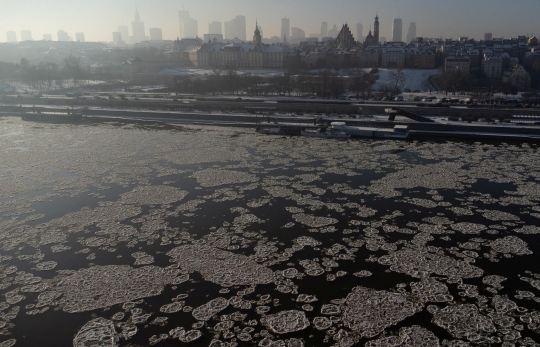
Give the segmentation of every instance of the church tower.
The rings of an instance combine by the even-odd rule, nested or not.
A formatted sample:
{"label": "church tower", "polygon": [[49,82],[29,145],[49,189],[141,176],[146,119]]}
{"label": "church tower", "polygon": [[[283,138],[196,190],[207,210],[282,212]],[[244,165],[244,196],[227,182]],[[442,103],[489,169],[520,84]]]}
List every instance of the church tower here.
{"label": "church tower", "polygon": [[379,20],[378,13],[375,18],[374,28],[374,32],[373,34],[376,44],[379,44],[380,40],[380,30],[379,32],[380,26]]}
{"label": "church tower", "polygon": [[256,24],[256,29],[254,33],[253,40],[254,43],[257,44],[261,44],[262,42],[262,37],[260,31],[258,27],[258,21]]}

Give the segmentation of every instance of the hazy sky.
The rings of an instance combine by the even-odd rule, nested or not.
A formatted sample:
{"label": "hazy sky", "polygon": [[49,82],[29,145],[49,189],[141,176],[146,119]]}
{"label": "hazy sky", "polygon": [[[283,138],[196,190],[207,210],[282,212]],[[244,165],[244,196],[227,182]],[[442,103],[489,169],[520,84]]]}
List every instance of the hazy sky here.
{"label": "hazy sky", "polygon": [[[257,18],[264,31],[264,37],[280,36],[280,19],[284,16],[291,17],[291,25],[304,29],[307,35],[320,31],[321,22],[327,21],[330,29],[333,24],[340,26],[346,22],[352,27],[361,22],[364,26],[365,37],[377,11],[381,21],[381,35],[391,39],[392,18],[399,16],[403,19],[403,34],[405,38],[409,22],[417,22],[417,36],[450,37],[466,36],[483,39],[483,33],[491,31],[495,37],[511,37],[529,33],[540,34],[540,22],[537,17],[540,12],[540,0],[386,0],[184,0],[183,5],[199,23],[199,35],[207,33],[209,23],[215,20],[224,22],[239,14],[247,16],[248,34],[249,38]],[[32,30],[34,39],[42,39],[44,33],[53,34],[53,40],[58,39],[56,34],[61,28],[74,37],[75,32],[84,32],[88,41],[112,41],[112,33],[123,22],[131,27],[136,5],[147,28],[158,27],[163,29],[164,39],[174,39],[178,34],[178,10],[182,8],[182,0],[0,0],[0,42],[6,41],[6,31],[15,30],[19,40],[21,30]]]}

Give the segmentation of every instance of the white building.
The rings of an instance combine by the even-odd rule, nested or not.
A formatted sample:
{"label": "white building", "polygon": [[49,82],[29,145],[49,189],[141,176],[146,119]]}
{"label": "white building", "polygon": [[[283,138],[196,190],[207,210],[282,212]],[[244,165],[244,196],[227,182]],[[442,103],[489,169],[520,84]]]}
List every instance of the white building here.
{"label": "white building", "polygon": [[291,36],[290,18],[284,18],[282,19],[281,34],[281,39],[284,39],[285,41],[289,41]]}

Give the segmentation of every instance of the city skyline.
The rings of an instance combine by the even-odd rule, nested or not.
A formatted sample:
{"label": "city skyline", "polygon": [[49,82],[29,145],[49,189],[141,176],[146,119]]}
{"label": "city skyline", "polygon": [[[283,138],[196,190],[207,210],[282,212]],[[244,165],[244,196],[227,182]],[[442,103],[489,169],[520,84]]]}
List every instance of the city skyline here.
{"label": "city skyline", "polygon": [[[209,0],[185,0],[184,8],[198,24],[198,36],[202,38],[213,21],[226,22],[239,15],[245,16],[248,33],[254,28],[256,20],[265,28],[265,37],[281,36],[282,17],[290,18],[290,27],[302,28],[307,35],[320,33],[321,22],[327,22],[330,27],[348,24],[352,27],[359,23],[372,23],[377,12],[381,22],[381,36],[392,37],[392,20],[398,16],[405,22],[417,22],[420,28],[417,36],[436,37],[452,37],[465,36],[481,39],[485,32],[493,32],[493,37],[511,37],[521,34],[534,33],[537,26],[534,15],[535,11],[523,10],[529,5],[540,9],[540,1],[524,0],[518,6],[497,1],[478,0],[472,3],[462,0],[454,1],[451,5],[442,3],[435,6],[426,0],[410,0],[406,5],[396,0],[377,1],[373,0],[358,1],[348,0],[339,0],[330,5],[326,2],[301,0],[294,3],[278,0],[272,3],[263,3],[251,7],[246,0],[233,0],[225,4]],[[22,30],[30,30],[34,40],[43,38],[43,34],[55,33],[62,29],[71,35],[84,31],[87,41],[111,41],[112,32],[117,31],[118,26],[126,25],[130,26],[137,9],[146,28],[161,28],[163,32],[163,39],[174,39],[181,35],[177,16],[182,7],[180,1],[162,0],[159,7],[149,0],[139,0],[136,7],[132,1],[117,0],[112,4],[103,0],[98,0],[90,4],[77,0],[57,0],[54,4],[40,2],[36,0],[24,0],[4,4],[5,9],[0,16],[0,42],[6,42],[6,32],[13,31],[19,34]],[[94,18],[100,18],[98,26]],[[364,31],[370,30],[365,26]]]}

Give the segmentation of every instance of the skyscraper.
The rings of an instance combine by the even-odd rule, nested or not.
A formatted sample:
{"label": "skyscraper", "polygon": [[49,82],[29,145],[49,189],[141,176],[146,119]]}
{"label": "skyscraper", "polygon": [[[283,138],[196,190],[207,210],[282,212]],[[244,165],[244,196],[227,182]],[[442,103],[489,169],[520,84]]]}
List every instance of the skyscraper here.
{"label": "skyscraper", "polygon": [[85,34],[82,32],[80,32],[75,34],[76,41],[81,42],[85,42]]}
{"label": "skyscraper", "polygon": [[290,18],[286,18],[286,17],[282,19],[281,33],[281,37],[280,38],[285,40],[288,41],[289,41],[291,36],[290,25]]}
{"label": "skyscraper", "polygon": [[395,42],[401,42],[403,41],[402,32],[402,25],[403,27],[402,19],[400,18],[395,18],[393,22],[393,32],[392,41]]}
{"label": "skyscraper", "polygon": [[491,32],[487,32],[489,33],[485,33],[484,36],[484,40],[487,41],[491,41],[493,38],[493,36]]}
{"label": "skyscraper", "polygon": [[12,31],[8,31],[6,34],[8,44],[9,43],[16,43],[17,41],[16,32]]}
{"label": "skyscraper", "polygon": [[327,22],[323,22],[321,26],[321,38],[328,37],[328,24]]}
{"label": "skyscraper", "polygon": [[121,35],[121,38],[123,42],[127,44],[130,43],[129,29],[128,26],[124,25],[122,25],[118,27],[118,31]]}
{"label": "skyscraper", "polygon": [[327,37],[337,38],[336,37],[338,36],[339,32],[337,25],[333,25],[332,29],[328,30]]}
{"label": "skyscraper", "polygon": [[360,23],[358,23],[357,26],[357,34],[356,32],[357,38],[356,36],[357,41],[362,42],[364,41],[363,36],[363,25]]}
{"label": "skyscraper", "polygon": [[20,33],[21,37],[21,41],[32,41],[32,32],[29,30],[22,30]]}
{"label": "skyscraper", "polygon": [[225,39],[231,40],[237,38],[243,41],[246,41],[246,16],[239,15],[233,19],[224,23],[225,33]]}
{"label": "skyscraper", "polygon": [[138,10],[136,10],[135,15],[135,20],[136,21],[132,22],[133,42],[131,43],[139,43],[146,40],[145,27],[144,22],[142,22],[139,15]]}
{"label": "skyscraper", "polygon": [[300,28],[294,27],[292,27],[291,30],[291,41],[294,43],[298,43],[305,39],[306,38],[305,31]]}
{"label": "skyscraper", "polygon": [[179,10],[179,16],[180,34],[181,38],[194,38],[198,37],[198,21],[190,17],[189,11]]}
{"label": "skyscraper", "polygon": [[65,42],[69,41],[69,35],[63,30],[59,30],[57,34],[58,40],[60,42]]}
{"label": "skyscraper", "polygon": [[209,34],[223,34],[222,26],[222,22],[214,21],[213,22],[209,24]]}
{"label": "skyscraper", "polygon": [[407,35],[406,43],[410,43],[414,41],[416,39],[417,33],[416,23],[412,22],[410,22],[410,24]]}
{"label": "skyscraper", "polygon": [[160,28],[151,28],[149,29],[150,39],[152,41],[162,41],[163,39],[162,33],[162,29]]}

